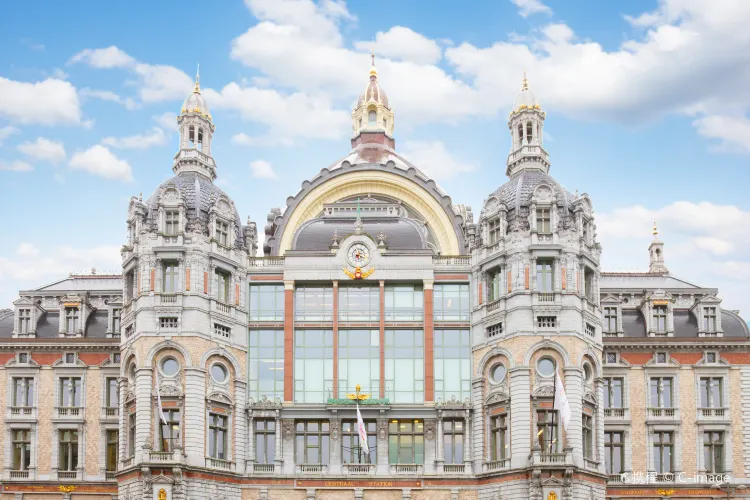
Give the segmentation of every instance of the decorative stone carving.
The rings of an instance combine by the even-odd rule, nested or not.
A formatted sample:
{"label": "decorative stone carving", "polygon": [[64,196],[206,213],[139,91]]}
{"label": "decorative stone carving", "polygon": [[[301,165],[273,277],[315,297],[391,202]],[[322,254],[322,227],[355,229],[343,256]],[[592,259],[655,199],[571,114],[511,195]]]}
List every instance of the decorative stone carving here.
{"label": "decorative stone carving", "polygon": [[386,420],[382,420],[378,422],[378,427],[377,431],[378,435],[378,439],[383,440],[387,440],[388,423]]}
{"label": "decorative stone carving", "polygon": [[435,404],[435,408],[441,410],[461,410],[466,409],[471,407],[470,399],[467,398],[462,402],[457,399],[454,394],[449,401],[444,401],[440,397]]}
{"label": "decorative stone carving", "polygon": [[287,441],[293,440],[294,436],[294,420],[282,420],[282,427],[283,439]]}
{"label": "decorative stone carving", "polygon": [[534,397],[552,397],[554,394],[554,386],[546,384],[542,385],[536,387],[533,394]]}
{"label": "decorative stone carving", "polygon": [[251,397],[248,402],[247,405],[249,408],[262,410],[264,409],[273,410],[282,409],[282,402],[279,397],[274,398],[274,400],[270,400],[266,395],[263,395],[257,402]]}
{"label": "decorative stone carving", "polygon": [[330,431],[331,439],[335,441],[338,441],[340,437],[341,431],[341,424],[340,420],[338,420],[334,419],[330,421]]}
{"label": "decorative stone carving", "polygon": [[424,427],[425,439],[428,441],[433,441],[435,437],[435,422],[433,421],[425,421],[424,423]]}
{"label": "decorative stone carving", "polygon": [[532,476],[529,485],[529,500],[543,500],[543,495],[541,475],[541,470],[537,469],[532,471]]}
{"label": "decorative stone carving", "polygon": [[573,469],[566,469],[564,473],[563,485],[562,490],[562,500],[573,500],[572,481]]}

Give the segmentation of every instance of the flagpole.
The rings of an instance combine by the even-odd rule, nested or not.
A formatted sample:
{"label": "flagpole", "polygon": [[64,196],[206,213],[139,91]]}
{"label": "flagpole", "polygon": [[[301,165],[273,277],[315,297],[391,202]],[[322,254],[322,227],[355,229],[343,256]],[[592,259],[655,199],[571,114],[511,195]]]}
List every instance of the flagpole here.
{"label": "flagpole", "polygon": [[[552,425],[553,433],[557,434],[556,424],[556,420],[557,410],[555,410],[556,402],[556,392],[557,394],[556,386],[556,382],[558,377],[557,374],[557,366],[555,366],[555,375],[553,383],[553,404]],[[548,449],[548,453],[552,453],[551,452],[552,439],[557,437],[553,434],[550,441],[550,448]]]}

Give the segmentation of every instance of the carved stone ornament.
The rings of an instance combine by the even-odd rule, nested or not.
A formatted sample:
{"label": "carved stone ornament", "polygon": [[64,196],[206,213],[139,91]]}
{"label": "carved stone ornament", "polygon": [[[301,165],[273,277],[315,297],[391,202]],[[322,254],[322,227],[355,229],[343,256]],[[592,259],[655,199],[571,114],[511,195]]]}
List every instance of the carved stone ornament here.
{"label": "carved stone ornament", "polygon": [[572,477],[573,473],[572,469],[566,469],[564,475],[563,485],[562,490],[562,496],[563,500],[573,500],[572,481]]}
{"label": "carved stone ornament", "polygon": [[553,194],[551,189],[545,185],[541,185],[536,189],[535,196],[539,201],[547,201],[551,199]]}
{"label": "carved stone ornament", "polygon": [[387,439],[388,423],[388,422],[384,420],[378,422],[378,430],[377,428],[378,437],[381,441]]}
{"label": "carved stone ornament", "polygon": [[222,392],[215,391],[208,395],[206,399],[208,401],[225,405],[232,406],[233,402],[231,398],[227,395]]}
{"label": "carved stone ornament", "polygon": [[276,397],[271,401],[266,395],[262,395],[260,399],[256,401],[251,397],[248,402],[248,408],[263,410],[263,409],[274,410],[282,408],[282,402],[280,398]]}
{"label": "carved stone ornament", "polygon": [[182,395],[181,391],[177,387],[170,385],[162,384],[159,388],[159,394],[162,396],[167,396],[178,397]]}
{"label": "carved stone ornament", "polygon": [[532,477],[529,486],[529,500],[543,500],[543,496],[541,476],[541,471],[537,469],[532,471]]}
{"label": "carved stone ornament", "polygon": [[535,388],[533,395],[536,397],[552,397],[554,394],[554,387],[551,385],[542,385]]}
{"label": "carved stone ornament", "polygon": [[293,440],[294,436],[294,420],[283,420],[282,423],[283,440],[289,441]]}
{"label": "carved stone ornament", "polygon": [[338,441],[340,437],[341,431],[341,422],[338,420],[331,420],[330,423],[330,431],[331,439],[335,441]]}
{"label": "carved stone ornament", "polygon": [[442,410],[453,410],[451,409],[460,410],[470,408],[471,406],[469,398],[466,398],[463,402],[458,400],[454,394],[449,400],[444,402],[440,397],[435,404],[435,408]]}
{"label": "carved stone ornament", "polygon": [[508,400],[509,398],[508,394],[502,391],[498,391],[493,393],[489,395],[485,401],[485,405],[490,405],[500,403]]}
{"label": "carved stone ornament", "polygon": [[435,437],[435,422],[433,421],[425,421],[424,423],[424,427],[425,439],[428,441],[433,441]]}

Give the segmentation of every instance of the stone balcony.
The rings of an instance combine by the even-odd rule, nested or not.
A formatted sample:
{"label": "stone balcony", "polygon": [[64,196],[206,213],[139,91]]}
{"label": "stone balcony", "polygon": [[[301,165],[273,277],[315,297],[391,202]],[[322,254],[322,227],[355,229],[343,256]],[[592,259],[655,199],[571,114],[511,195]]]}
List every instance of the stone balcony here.
{"label": "stone balcony", "polygon": [[210,457],[205,457],[205,467],[213,469],[217,469],[234,472],[235,470],[235,462],[227,460],[214,458]]}
{"label": "stone balcony", "polygon": [[436,270],[460,270],[469,271],[471,266],[471,255],[439,255],[433,257],[433,264]]}
{"label": "stone balcony", "polygon": [[55,408],[55,418],[59,419],[76,420],[83,420],[85,415],[85,408],[81,407],[67,406],[59,406]]}
{"label": "stone balcony", "polygon": [[370,476],[375,475],[376,468],[375,464],[346,463],[342,465],[342,471],[344,475],[351,476]]}
{"label": "stone balcony", "polygon": [[680,421],[680,412],[679,408],[663,407],[649,407],[647,410],[647,420],[671,421],[669,422]]}
{"label": "stone balcony", "polygon": [[393,464],[389,466],[389,473],[392,475],[422,475],[424,472],[424,466],[420,464]]}
{"label": "stone balcony", "polygon": [[488,473],[505,470],[510,466],[510,458],[506,458],[502,459],[485,462],[482,465],[482,473]]}
{"label": "stone balcony", "polygon": [[698,408],[696,412],[696,419],[700,421],[707,421],[711,422],[716,421],[727,421],[731,420],[729,408],[719,407],[705,407],[701,408]]}
{"label": "stone balcony", "polygon": [[102,407],[101,411],[100,420],[108,420],[117,421],[119,418],[119,407]]}
{"label": "stone balcony", "polygon": [[8,408],[7,415],[7,420],[32,420],[37,418],[37,411],[35,407],[25,406],[12,406]]}
{"label": "stone balcony", "polygon": [[144,450],[146,460],[151,463],[161,464],[174,463],[182,463],[184,458],[182,449],[176,449],[173,451],[162,451]]}
{"label": "stone balcony", "polygon": [[328,472],[328,465],[322,464],[296,464],[295,469],[295,473],[299,475],[326,475]]}
{"label": "stone balcony", "polygon": [[604,408],[604,415],[605,421],[630,421],[630,413],[629,408]]}
{"label": "stone balcony", "polygon": [[275,470],[275,464],[271,463],[267,464],[258,463],[253,460],[246,460],[246,471],[248,474],[257,475],[265,474],[270,475],[274,474]]}

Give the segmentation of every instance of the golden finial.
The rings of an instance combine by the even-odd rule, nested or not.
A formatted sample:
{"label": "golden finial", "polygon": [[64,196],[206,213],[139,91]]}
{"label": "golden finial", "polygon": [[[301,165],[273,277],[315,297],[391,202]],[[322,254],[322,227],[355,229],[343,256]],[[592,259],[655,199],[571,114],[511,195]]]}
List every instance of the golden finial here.
{"label": "golden finial", "polygon": [[370,73],[369,71],[370,76],[377,76],[377,71],[375,67],[375,57],[374,50],[371,50],[371,64]]}
{"label": "golden finial", "polygon": [[523,80],[522,89],[520,90],[524,91],[528,90],[528,83],[527,78],[526,71],[524,68],[524,76]]}
{"label": "golden finial", "polygon": [[194,89],[194,93],[199,93],[200,95],[200,85],[199,78],[200,80],[199,73],[199,64],[198,64],[195,81]]}
{"label": "golden finial", "polygon": [[654,219],[653,232],[652,234],[656,237],[658,235],[658,231],[656,222]]}

